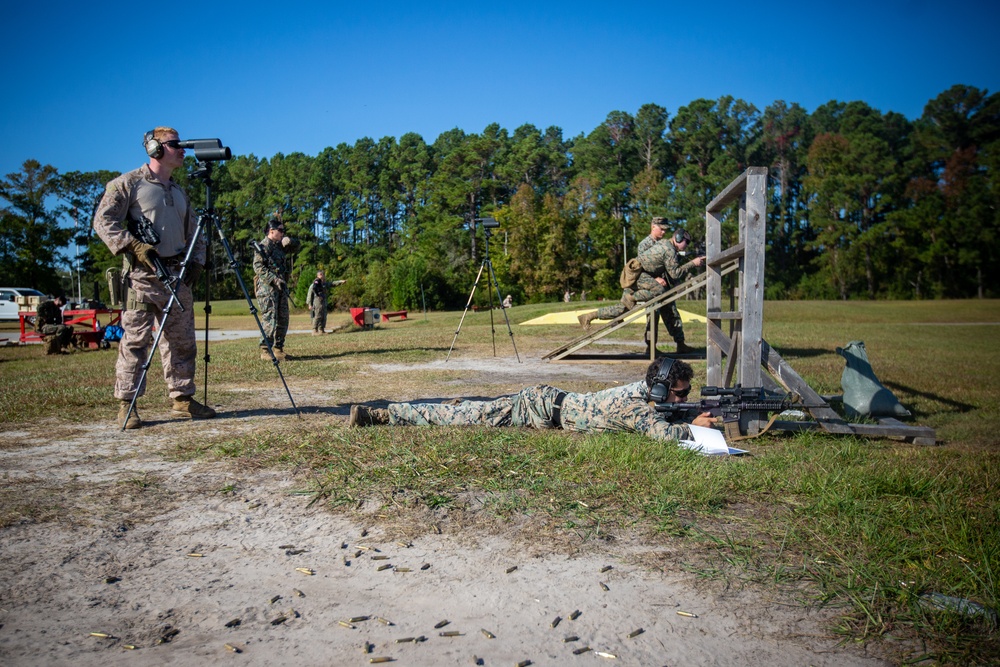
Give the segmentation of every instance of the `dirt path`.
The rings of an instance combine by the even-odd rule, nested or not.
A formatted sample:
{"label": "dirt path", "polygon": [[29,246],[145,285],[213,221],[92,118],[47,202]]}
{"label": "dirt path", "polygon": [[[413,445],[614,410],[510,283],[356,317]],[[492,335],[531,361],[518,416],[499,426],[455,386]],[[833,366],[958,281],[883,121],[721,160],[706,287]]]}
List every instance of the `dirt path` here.
{"label": "dirt path", "polygon": [[[837,610],[810,610],[762,591],[726,591],[682,571],[668,543],[650,544],[624,536],[609,542],[568,536],[561,541],[536,539],[531,525],[474,525],[442,513],[400,519],[375,506],[349,516],[335,514],[295,492],[308,486],[306,472],[241,470],[226,462],[180,462],[167,459],[172,443],[199,435],[259,430],[275,418],[246,405],[211,422],[183,422],[147,409],[142,414],[151,426],[123,435],[110,424],[85,426],[54,422],[0,436],[4,508],[29,507],[32,518],[0,529],[0,665],[191,665],[213,663],[248,665],[364,665],[374,657],[388,657],[403,665],[506,665],[620,664],[625,665],[884,665],[855,647],[838,647],[826,628]],[[300,405],[324,408],[305,414],[307,420],[343,422],[347,407],[328,404],[321,391],[293,387]],[[562,373],[543,363],[538,369],[516,368],[517,374]]]}

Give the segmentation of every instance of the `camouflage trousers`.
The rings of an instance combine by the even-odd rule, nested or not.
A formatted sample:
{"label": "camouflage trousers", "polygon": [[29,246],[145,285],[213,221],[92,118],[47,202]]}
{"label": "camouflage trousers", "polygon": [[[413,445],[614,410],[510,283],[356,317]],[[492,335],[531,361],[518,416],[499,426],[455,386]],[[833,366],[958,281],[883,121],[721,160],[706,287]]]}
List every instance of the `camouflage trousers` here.
{"label": "camouflage trousers", "polygon": [[552,421],[552,408],[560,390],[546,385],[536,385],[522,390],[514,395],[501,397],[491,401],[464,401],[457,405],[450,405],[426,403],[394,403],[387,406],[391,425],[407,425],[490,426],[494,427],[523,426],[541,429],[554,427]]}
{"label": "camouflage trousers", "polygon": [[69,326],[60,324],[47,324],[42,326],[41,332],[44,336],[49,337],[48,343],[50,352],[57,352],[63,348],[72,345],[73,328]]}
{"label": "camouflage trousers", "polygon": [[260,347],[266,347],[269,342],[272,347],[283,350],[289,322],[289,312],[288,299],[284,291],[267,287],[258,288],[256,295],[260,311],[261,322],[266,338],[260,341]]}
{"label": "camouflage trousers", "polygon": [[[630,292],[637,303],[645,302],[663,294],[670,288],[659,284],[653,276],[643,271],[637,280],[635,292]],[[658,309],[658,313],[669,333],[675,342],[680,343],[685,341],[682,321],[676,306],[673,302]],[[600,308],[597,312],[597,319],[608,320],[615,319],[625,314],[628,310],[624,303],[620,303]],[[651,326],[658,326],[658,319],[654,318]],[[649,331],[647,330],[645,340],[649,343]]]}
{"label": "camouflage trousers", "polygon": [[312,310],[312,325],[313,331],[324,331],[326,327],[327,317],[327,307],[325,301],[317,300],[314,303]]}
{"label": "camouflage trousers", "polygon": [[154,338],[154,325],[163,328],[158,346],[166,384],[171,398],[195,395],[194,381],[197,351],[194,321],[194,306],[191,288],[180,282],[176,289],[183,311],[175,303],[166,317],[164,311],[170,295],[154,275],[141,267],[132,270],[130,274],[131,286],[126,307],[122,313],[120,323],[124,331],[123,336],[119,343],[114,394],[117,399],[130,400],[145,393],[146,383],[138,384]]}

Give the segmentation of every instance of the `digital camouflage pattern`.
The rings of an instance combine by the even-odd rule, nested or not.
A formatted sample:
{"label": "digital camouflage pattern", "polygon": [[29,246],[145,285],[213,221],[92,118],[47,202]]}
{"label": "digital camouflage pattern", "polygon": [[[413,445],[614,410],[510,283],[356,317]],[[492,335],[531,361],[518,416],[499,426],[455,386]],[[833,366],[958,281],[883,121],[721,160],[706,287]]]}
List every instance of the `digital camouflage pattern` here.
{"label": "digital camouflage pattern", "polygon": [[[689,270],[683,269],[676,249],[668,239],[657,241],[649,236],[640,243],[638,259],[644,270],[637,280],[635,289],[630,295],[639,303],[654,299],[685,280]],[[674,302],[658,309],[659,315],[672,338],[677,343],[683,343],[685,339],[682,320]],[[625,303],[620,303],[598,309],[597,314],[598,319],[608,320],[620,317],[629,310]],[[662,277],[668,282],[666,286],[661,285],[655,278]]]}
{"label": "digital camouflage pattern", "polygon": [[256,295],[260,311],[260,318],[267,340],[261,340],[260,347],[266,347],[269,341],[272,347],[283,350],[289,322],[289,312],[287,284],[291,277],[292,263],[291,253],[286,252],[281,243],[265,237],[260,244],[264,254],[254,251],[253,267],[255,272]]}
{"label": "digital camouflage pattern", "polygon": [[[634,383],[593,393],[566,392],[560,413],[561,428],[568,431],[587,432],[631,432],[643,434],[658,440],[671,441],[692,438],[688,425],[681,423],[671,423],[666,415],[659,413],[646,402],[647,386],[644,380]],[[456,405],[417,403],[394,403],[387,406],[390,425],[447,425],[472,426],[481,425],[497,427],[520,426],[539,429],[554,428],[552,413],[555,401],[561,390],[547,385],[535,385],[513,395],[501,397],[492,401],[464,401]]]}
{"label": "digital camouflage pattern", "polygon": [[[123,255],[135,239],[127,229],[126,217],[131,210],[135,218],[143,214],[153,222],[161,237],[161,243],[156,247],[166,267],[175,276],[180,274],[180,261],[198,228],[186,192],[172,179],[165,185],[155,178],[147,165],[110,180],[95,215],[93,229],[115,255]],[[126,262],[128,283],[127,308],[122,312],[121,323],[124,333],[119,345],[114,393],[117,399],[130,401],[134,395],[143,396],[146,386],[137,386],[154,337],[154,324],[162,322],[171,294],[151,270],[133,259]],[[159,349],[166,384],[171,399],[195,394],[194,376],[197,351],[194,324],[193,295],[189,286],[181,282],[175,288],[183,310],[174,305],[163,327]],[[206,260],[206,241],[203,233],[195,240],[189,259],[203,266]]]}

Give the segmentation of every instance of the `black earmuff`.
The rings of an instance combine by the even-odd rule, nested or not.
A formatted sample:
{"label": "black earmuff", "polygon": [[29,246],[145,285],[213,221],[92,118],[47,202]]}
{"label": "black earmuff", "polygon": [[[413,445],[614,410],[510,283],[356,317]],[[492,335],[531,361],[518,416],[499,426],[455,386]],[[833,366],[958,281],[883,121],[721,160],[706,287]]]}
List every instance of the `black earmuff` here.
{"label": "black earmuff", "polygon": [[679,229],[674,232],[674,239],[675,243],[679,244],[685,241],[691,242],[691,237],[689,233],[684,229]]}
{"label": "black earmuff", "polygon": [[143,145],[148,156],[155,159],[158,159],[162,157],[164,153],[163,145],[155,137],[154,130],[150,130],[144,134]]}
{"label": "black earmuff", "polygon": [[666,356],[661,361],[660,367],[652,381],[649,391],[649,401],[659,403],[665,403],[671,388],[671,384],[668,377],[675,360]]}

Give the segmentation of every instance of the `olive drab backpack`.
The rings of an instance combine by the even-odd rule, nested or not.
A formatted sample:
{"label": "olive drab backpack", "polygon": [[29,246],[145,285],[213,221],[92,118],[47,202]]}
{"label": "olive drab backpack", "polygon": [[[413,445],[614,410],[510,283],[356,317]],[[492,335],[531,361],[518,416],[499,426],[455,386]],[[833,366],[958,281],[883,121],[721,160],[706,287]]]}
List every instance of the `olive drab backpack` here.
{"label": "olive drab backpack", "polygon": [[634,289],[638,278],[642,271],[642,265],[637,258],[632,258],[627,262],[620,275],[620,286],[624,289]]}

